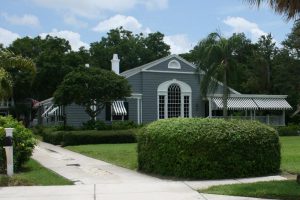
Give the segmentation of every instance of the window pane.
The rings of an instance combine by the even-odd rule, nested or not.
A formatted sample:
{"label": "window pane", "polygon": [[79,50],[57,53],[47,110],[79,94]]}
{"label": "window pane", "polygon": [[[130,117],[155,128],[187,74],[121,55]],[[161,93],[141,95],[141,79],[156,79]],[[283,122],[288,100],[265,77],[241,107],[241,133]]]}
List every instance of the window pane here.
{"label": "window pane", "polygon": [[168,118],[179,117],[181,116],[181,92],[180,87],[176,84],[171,84],[168,89]]}
{"label": "window pane", "polygon": [[160,95],[159,98],[159,119],[164,119],[165,117],[165,109],[164,111],[165,107],[165,96]]}
{"label": "window pane", "polygon": [[184,117],[187,117],[188,119],[189,115],[189,103],[190,99],[189,101],[189,96],[184,96]]}

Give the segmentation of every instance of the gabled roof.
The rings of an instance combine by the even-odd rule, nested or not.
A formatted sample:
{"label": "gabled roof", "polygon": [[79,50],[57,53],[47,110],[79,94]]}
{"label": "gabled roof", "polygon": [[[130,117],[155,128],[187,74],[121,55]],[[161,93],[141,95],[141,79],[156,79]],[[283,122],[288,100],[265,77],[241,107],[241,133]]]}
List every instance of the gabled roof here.
{"label": "gabled roof", "polygon": [[128,78],[142,71],[144,71],[160,63],[172,58],[175,58],[185,63],[191,67],[195,69],[198,68],[193,64],[191,63],[179,56],[175,54],[174,54],[167,56],[154,61],[143,65],[139,67],[134,68],[120,73],[120,75],[126,77],[124,78]]}
{"label": "gabled roof", "polygon": [[[192,63],[175,54],[174,54],[167,56],[157,60],[151,62],[143,65],[139,67],[134,68],[120,73],[120,75],[126,77],[124,78],[128,78],[143,71],[145,71],[150,68],[160,63],[172,58],[175,58],[183,62],[189,66],[195,69],[197,69],[197,66],[196,66]],[[240,94],[239,92],[231,88],[229,88],[230,91],[236,94]],[[223,83],[219,82],[220,81],[214,80],[217,81],[219,85],[223,86]],[[205,73],[201,70],[200,73],[203,74]]]}

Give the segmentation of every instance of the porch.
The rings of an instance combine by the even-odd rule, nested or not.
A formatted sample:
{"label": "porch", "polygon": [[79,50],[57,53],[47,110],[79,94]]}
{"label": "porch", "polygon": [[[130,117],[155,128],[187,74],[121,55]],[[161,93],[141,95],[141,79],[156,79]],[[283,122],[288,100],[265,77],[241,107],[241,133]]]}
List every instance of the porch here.
{"label": "porch", "polygon": [[[230,94],[227,100],[227,106],[229,114],[228,118],[232,119],[255,120],[259,121],[266,124],[274,126],[285,126],[285,111],[293,108],[286,101],[287,95],[261,95],[239,94]],[[222,114],[223,106],[223,102],[222,95],[218,94],[208,95],[209,111],[209,117],[214,118],[223,118]]]}

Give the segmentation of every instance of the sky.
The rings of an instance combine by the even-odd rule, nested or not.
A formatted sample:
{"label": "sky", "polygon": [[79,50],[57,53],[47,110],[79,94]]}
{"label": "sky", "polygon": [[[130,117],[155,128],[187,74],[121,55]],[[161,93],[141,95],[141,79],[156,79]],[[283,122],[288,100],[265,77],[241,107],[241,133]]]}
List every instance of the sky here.
{"label": "sky", "polygon": [[153,0],[0,0],[0,43],[7,47],[15,39],[27,36],[32,37],[40,36],[44,37],[48,34],[54,36],[61,37],[69,40],[73,50],[77,50],[82,46],[89,48],[89,44],[93,42],[100,41],[110,29],[116,28],[122,26],[126,29],[136,33],[142,33],[147,34],[158,31],[165,35],[164,41],[171,46],[171,52],[175,54],[185,53],[192,49],[200,40],[206,37],[209,33],[217,31],[227,38],[235,32],[244,32],[248,38],[255,42],[261,35],[272,34],[278,46],[286,37],[291,30],[293,23],[292,21],[288,22],[281,16],[275,13],[266,4],[259,8],[250,6],[243,0],[210,0],[206,1],[202,0]]}

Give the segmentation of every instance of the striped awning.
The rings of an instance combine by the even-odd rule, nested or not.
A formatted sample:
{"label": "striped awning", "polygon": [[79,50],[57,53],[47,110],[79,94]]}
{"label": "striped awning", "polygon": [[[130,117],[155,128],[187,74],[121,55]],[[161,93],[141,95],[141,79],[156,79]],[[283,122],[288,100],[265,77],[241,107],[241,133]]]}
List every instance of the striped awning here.
{"label": "striped awning", "polygon": [[48,111],[48,116],[54,115],[55,113],[59,108],[57,105],[56,107],[54,107],[49,113]]}
{"label": "striped awning", "polygon": [[[241,97],[228,97],[227,104],[228,110],[279,110],[283,110],[292,109],[292,108],[286,100],[285,98],[276,98],[273,96],[266,97],[266,95],[263,97],[259,97],[259,95],[255,95],[252,97],[249,95],[241,95]],[[211,97],[212,101],[214,104],[214,109],[218,110],[223,109],[223,101],[222,97]]]}
{"label": "striped awning", "polygon": [[[258,108],[254,101],[253,102],[252,98],[245,98],[229,97],[227,101],[227,106],[229,110],[257,110]],[[223,109],[223,99],[220,97],[216,97],[212,98],[213,103],[214,102],[217,109]]]}
{"label": "striped awning", "polygon": [[41,116],[43,117],[47,117],[49,112],[50,112],[53,106],[52,104],[51,106],[49,106],[46,110]]}
{"label": "striped awning", "polygon": [[265,110],[283,110],[292,109],[292,108],[286,100],[282,98],[253,98],[253,100],[257,105],[260,109]]}
{"label": "striped awning", "polygon": [[113,111],[115,115],[120,115],[118,116],[127,115],[127,113],[124,103],[124,101],[114,101],[112,104]]}

